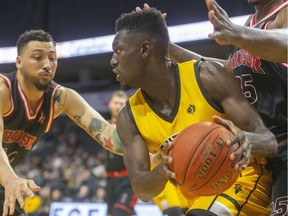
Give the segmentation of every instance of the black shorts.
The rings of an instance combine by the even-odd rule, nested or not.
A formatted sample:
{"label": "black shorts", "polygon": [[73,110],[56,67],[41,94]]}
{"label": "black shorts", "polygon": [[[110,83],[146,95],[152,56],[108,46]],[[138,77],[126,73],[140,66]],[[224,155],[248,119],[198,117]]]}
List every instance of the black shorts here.
{"label": "black shorts", "polygon": [[267,167],[272,170],[273,181],[273,185],[271,199],[271,211],[270,215],[277,216],[288,215],[286,214],[288,202],[287,189],[287,140],[286,143],[282,145],[279,149],[277,157],[273,158],[274,159],[269,160]]}
{"label": "black shorts", "polygon": [[111,178],[107,178],[106,197],[106,201],[108,205],[108,214],[120,216],[129,216],[136,215],[134,209],[137,199],[134,193],[133,192],[128,175],[127,177]]}

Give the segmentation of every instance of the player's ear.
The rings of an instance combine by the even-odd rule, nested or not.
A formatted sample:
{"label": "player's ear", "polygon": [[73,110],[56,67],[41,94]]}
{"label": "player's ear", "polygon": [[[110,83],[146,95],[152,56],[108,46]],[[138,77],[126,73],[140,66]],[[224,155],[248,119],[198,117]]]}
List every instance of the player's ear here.
{"label": "player's ear", "polygon": [[22,63],[21,56],[17,56],[15,64],[18,69],[22,67]]}
{"label": "player's ear", "polygon": [[151,44],[150,41],[146,40],[142,42],[141,47],[141,54],[143,57],[147,57],[150,53],[151,48]]}

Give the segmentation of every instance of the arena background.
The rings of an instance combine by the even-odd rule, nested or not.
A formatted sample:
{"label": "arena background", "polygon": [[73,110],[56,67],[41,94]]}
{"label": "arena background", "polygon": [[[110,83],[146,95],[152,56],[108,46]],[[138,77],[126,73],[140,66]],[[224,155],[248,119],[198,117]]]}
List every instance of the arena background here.
{"label": "arena background", "polygon": [[[0,47],[7,47],[14,46],[18,36],[26,30],[35,29],[43,29],[50,32],[56,42],[60,42],[101,36],[114,34],[114,22],[122,13],[131,11],[137,6],[142,6],[144,2],[168,14],[166,20],[168,26],[207,21],[207,10],[204,0],[179,0],[175,1],[167,0],[148,1],[130,0],[6,0],[0,0]],[[88,206],[78,208],[87,211],[89,203],[98,203],[100,209],[91,213],[75,213],[75,215],[101,215],[102,201],[97,199],[96,190],[105,186],[105,175],[103,169],[103,160],[101,156],[101,148],[92,139],[65,117],[61,117],[54,122],[52,131],[41,139],[40,143],[23,164],[18,167],[17,171],[20,175],[34,179],[42,187],[42,191],[37,195],[41,201],[41,205],[31,201],[32,216],[48,216],[52,201],[75,201],[82,186],[88,186],[88,195],[80,200]],[[91,105],[108,118],[107,105],[111,91],[119,88],[109,63],[112,53],[108,53],[60,59],[55,81],[65,86],[70,87],[80,92]],[[204,55],[222,58],[227,58],[231,46],[220,46],[208,39],[186,42],[179,45]],[[230,17],[250,14],[254,11],[248,6],[247,1],[239,0],[219,0],[218,2],[228,13]],[[14,63],[0,64],[0,71],[6,73],[15,70]],[[61,210],[50,215],[68,216],[68,209],[67,213]],[[6,55],[2,50],[1,55]],[[150,215],[147,208],[147,215]],[[60,203],[60,207],[65,206]],[[57,209],[57,205],[52,208]]]}

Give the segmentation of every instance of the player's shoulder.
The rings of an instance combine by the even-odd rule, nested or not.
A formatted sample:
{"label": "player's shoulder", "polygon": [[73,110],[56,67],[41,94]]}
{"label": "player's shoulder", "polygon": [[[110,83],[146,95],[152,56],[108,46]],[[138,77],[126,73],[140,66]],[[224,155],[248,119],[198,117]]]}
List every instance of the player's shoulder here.
{"label": "player's shoulder", "polygon": [[287,29],[288,25],[287,24],[287,17],[288,13],[287,6],[283,8],[278,12],[278,13],[274,20],[269,24],[267,28],[270,29]]}
{"label": "player's shoulder", "polygon": [[203,75],[207,74],[208,76],[208,74],[212,75],[214,74],[218,74],[219,71],[226,71],[225,66],[223,63],[215,60],[216,61],[201,61],[199,64],[199,72],[200,70],[201,74],[205,74]]}
{"label": "player's shoulder", "polygon": [[210,61],[208,62],[202,62],[199,66],[200,75],[200,79],[206,90],[213,89],[218,86],[224,85],[228,85],[228,83],[231,83],[231,79],[235,79],[234,78],[230,72],[229,72],[225,66],[225,65],[220,62],[216,61]]}
{"label": "player's shoulder", "polygon": [[76,91],[71,88],[63,86],[60,86],[60,84],[56,90],[55,89],[55,93],[54,97],[64,96],[66,97],[70,94],[76,94]]}
{"label": "player's shoulder", "polygon": [[10,82],[6,76],[0,75],[0,88],[1,94],[5,94],[7,92],[8,94],[9,90],[9,86]]}

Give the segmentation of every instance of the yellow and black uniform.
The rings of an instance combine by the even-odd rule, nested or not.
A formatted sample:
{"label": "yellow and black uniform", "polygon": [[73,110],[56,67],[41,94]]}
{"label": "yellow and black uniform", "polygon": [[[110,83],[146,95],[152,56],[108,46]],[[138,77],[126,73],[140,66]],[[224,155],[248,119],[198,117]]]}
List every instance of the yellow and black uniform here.
{"label": "yellow and black uniform", "polygon": [[[192,60],[181,64],[173,65],[177,84],[177,99],[174,107],[169,117],[162,114],[156,109],[150,101],[147,95],[140,89],[130,98],[127,105],[131,119],[135,124],[147,144],[149,151],[153,154],[158,152],[160,145],[165,142],[168,138],[178,133],[188,126],[195,123],[206,121],[212,121],[212,116],[217,115],[224,118],[223,109],[216,103],[209,98],[203,87],[200,77],[200,73],[198,67],[201,62]],[[226,212],[219,212],[219,215],[236,215],[241,212],[241,215],[249,215],[251,211],[264,215],[268,214],[268,209],[269,197],[271,185],[271,175],[261,175],[265,173],[263,165],[258,166],[254,164],[246,169],[236,183],[226,192],[218,196],[201,197],[197,197],[189,201],[190,208],[210,210],[218,213],[218,207]],[[261,200],[255,199],[255,193],[261,193]],[[254,211],[254,207],[259,209]]]}

